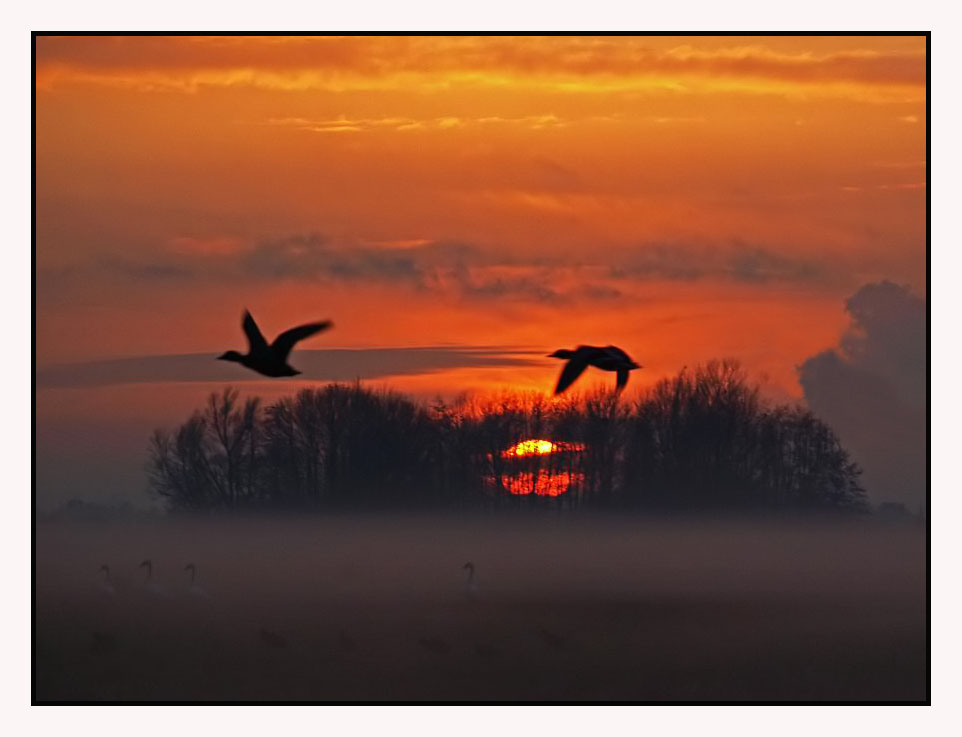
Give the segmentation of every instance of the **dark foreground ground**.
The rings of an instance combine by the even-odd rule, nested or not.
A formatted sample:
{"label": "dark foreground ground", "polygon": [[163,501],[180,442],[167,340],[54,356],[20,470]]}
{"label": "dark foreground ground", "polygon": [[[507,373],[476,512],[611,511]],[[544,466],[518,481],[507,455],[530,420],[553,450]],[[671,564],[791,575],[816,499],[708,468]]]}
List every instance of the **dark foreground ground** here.
{"label": "dark foreground ground", "polygon": [[[398,700],[862,701],[922,700],[926,699],[926,630],[923,528],[916,525],[886,525],[866,520],[842,523],[682,522],[583,519],[471,520],[355,517],[302,520],[163,521],[132,523],[40,523],[36,529],[35,700],[393,701]],[[138,563],[149,556],[166,597],[146,590]],[[463,562],[477,564],[480,600],[465,599]],[[113,596],[98,591],[98,567],[109,563],[117,590]],[[183,566],[195,562],[198,581],[210,598],[190,594]]]}

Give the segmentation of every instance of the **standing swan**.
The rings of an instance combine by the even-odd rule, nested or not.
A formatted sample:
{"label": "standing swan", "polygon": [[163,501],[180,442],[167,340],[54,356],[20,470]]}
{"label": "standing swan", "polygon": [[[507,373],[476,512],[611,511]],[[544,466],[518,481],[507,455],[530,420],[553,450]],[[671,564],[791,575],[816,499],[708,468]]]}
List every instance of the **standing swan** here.
{"label": "standing swan", "polygon": [[196,567],[194,563],[189,563],[184,567],[184,571],[190,571],[190,581],[188,589],[189,592],[192,596],[203,599],[209,599],[210,596],[205,589],[196,583]]}
{"label": "standing swan", "polygon": [[143,589],[152,596],[159,598],[168,598],[171,596],[163,586],[152,579],[152,563],[150,559],[146,559],[139,564],[138,568],[146,568],[147,572],[146,578],[143,584]]}
{"label": "standing swan", "polygon": [[469,561],[462,568],[468,570],[468,578],[465,585],[465,594],[466,598],[473,601],[479,599],[479,588],[475,576],[475,565]]}
{"label": "standing swan", "polygon": [[101,593],[106,596],[115,596],[116,590],[110,578],[110,570],[108,564],[104,564],[98,569],[104,573],[103,578],[98,583],[98,588]]}

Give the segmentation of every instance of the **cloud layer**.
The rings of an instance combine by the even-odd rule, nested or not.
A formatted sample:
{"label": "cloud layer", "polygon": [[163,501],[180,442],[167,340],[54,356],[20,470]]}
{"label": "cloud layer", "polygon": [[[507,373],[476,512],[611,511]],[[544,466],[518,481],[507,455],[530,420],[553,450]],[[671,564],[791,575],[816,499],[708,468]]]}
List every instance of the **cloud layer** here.
{"label": "cloud layer", "polygon": [[[292,362],[303,373],[297,380],[340,381],[367,380],[393,376],[427,373],[444,370],[473,367],[506,367],[533,364],[532,354],[542,356],[542,352],[510,348],[468,346],[455,348],[441,347],[300,350],[292,356]],[[188,382],[237,382],[260,380],[258,376],[238,366],[215,360],[216,356],[209,354],[186,354],[136,357],[120,359],[55,365],[37,369],[36,378],[38,388],[70,388],[145,383]]]}
{"label": "cloud layer", "polygon": [[430,84],[503,84],[506,78],[558,84],[570,92],[581,79],[618,85],[654,84],[682,90],[697,80],[757,80],[789,85],[840,84],[867,86],[925,87],[924,41],[920,37],[917,50],[871,49],[872,39],[850,38],[844,48],[815,53],[780,48],[778,39],[729,40],[725,46],[707,47],[702,38],[695,49],[691,40],[636,37],[373,37],[283,37],[261,38],[187,36],[183,37],[40,37],[37,41],[38,78],[43,86],[66,80],[128,85],[144,89],[250,85],[275,89],[340,89],[385,87],[401,77],[409,87],[418,77]]}
{"label": "cloud layer", "polygon": [[864,286],[845,303],[852,322],[837,347],[808,358],[799,369],[799,377],[808,405],[832,425],[865,471],[864,483],[875,501],[900,501],[915,512],[926,497],[926,302],[902,286],[885,281]]}
{"label": "cloud layer", "polygon": [[711,280],[745,284],[781,283],[814,286],[843,283],[849,278],[845,265],[780,253],[771,249],[740,242],[714,247],[661,243],[626,247],[595,260],[542,256],[524,256],[460,242],[415,241],[398,247],[357,243],[337,243],[319,234],[304,234],[250,243],[225,237],[209,239],[179,238],[144,258],[113,256],[100,260],[99,268],[127,279],[158,281],[180,280],[333,282],[362,285],[400,285],[418,291],[452,295],[470,300],[505,299],[546,303],[589,300],[610,300],[627,296],[635,287],[654,280],[683,281]]}

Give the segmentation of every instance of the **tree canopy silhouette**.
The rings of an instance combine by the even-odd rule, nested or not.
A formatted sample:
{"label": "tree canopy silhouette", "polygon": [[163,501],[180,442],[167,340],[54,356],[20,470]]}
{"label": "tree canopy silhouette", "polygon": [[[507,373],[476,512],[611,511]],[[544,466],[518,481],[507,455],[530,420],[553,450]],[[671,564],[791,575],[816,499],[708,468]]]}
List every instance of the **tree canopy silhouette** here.
{"label": "tree canopy silhouette", "polygon": [[827,509],[857,511],[867,508],[860,472],[830,428],[805,408],[787,405],[769,406],[735,361],[714,361],[659,382],[638,400],[629,403],[610,390],[553,399],[537,394],[506,394],[485,400],[467,399],[425,405],[390,391],[369,389],[359,383],[304,390],[266,406],[257,398],[241,399],[233,387],[211,395],[205,405],[174,431],[156,430],[150,440],[148,467],[150,488],[173,510],[336,507],[517,506],[548,504],[564,507],[679,509]]}

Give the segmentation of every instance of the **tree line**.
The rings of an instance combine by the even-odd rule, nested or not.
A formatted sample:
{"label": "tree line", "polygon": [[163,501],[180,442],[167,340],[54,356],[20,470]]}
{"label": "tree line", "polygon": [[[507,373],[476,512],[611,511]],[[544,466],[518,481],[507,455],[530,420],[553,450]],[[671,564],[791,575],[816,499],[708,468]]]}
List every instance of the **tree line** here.
{"label": "tree line", "polygon": [[173,431],[157,429],[150,438],[147,468],[150,488],[171,510],[488,506],[492,507],[627,508],[674,510],[827,509],[861,512],[868,507],[858,468],[827,424],[800,406],[767,404],[736,361],[714,361],[663,380],[634,402],[606,390],[552,399],[538,394],[504,394],[495,398],[419,403],[392,391],[371,389],[357,382],[306,389],[267,405],[255,397],[243,399],[233,387],[210,395],[204,406]]}

